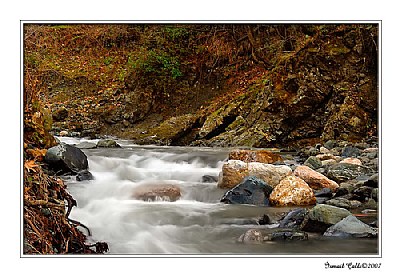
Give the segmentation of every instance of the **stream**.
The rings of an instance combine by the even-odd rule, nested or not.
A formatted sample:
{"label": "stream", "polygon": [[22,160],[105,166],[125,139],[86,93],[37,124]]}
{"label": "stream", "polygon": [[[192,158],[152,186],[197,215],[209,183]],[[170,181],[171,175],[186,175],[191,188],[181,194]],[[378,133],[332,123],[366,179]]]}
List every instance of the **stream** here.
{"label": "stream", "polygon": [[[266,225],[258,225],[258,219],[264,214],[277,221],[285,213],[297,207],[276,208],[245,205],[229,205],[218,202],[226,190],[218,189],[216,183],[203,183],[201,178],[205,175],[218,176],[230,150],[226,148],[203,148],[148,146],[139,146],[124,140],[117,140],[123,148],[98,148],[81,150],[88,156],[89,168],[95,179],[78,182],[74,176],[64,178],[68,189],[79,205],[71,211],[70,218],[81,222],[90,229],[92,235],[88,237],[88,242],[107,241],[110,250],[106,254],[118,255],[135,254],[219,254],[228,255],[232,254],[291,255],[365,255],[378,254],[378,239],[341,239],[325,238],[320,235],[310,233],[308,241],[271,241],[260,244],[245,244],[237,242],[238,237],[249,229],[256,228],[276,227],[276,224]],[[132,190],[136,187],[147,183],[154,184],[173,184],[180,187],[182,196],[176,202],[160,201],[145,201],[132,199]],[[97,140],[88,140],[64,137],[57,137],[63,142],[70,144],[78,144],[83,141],[97,143]],[[81,231],[87,234],[86,228],[78,227]]]}

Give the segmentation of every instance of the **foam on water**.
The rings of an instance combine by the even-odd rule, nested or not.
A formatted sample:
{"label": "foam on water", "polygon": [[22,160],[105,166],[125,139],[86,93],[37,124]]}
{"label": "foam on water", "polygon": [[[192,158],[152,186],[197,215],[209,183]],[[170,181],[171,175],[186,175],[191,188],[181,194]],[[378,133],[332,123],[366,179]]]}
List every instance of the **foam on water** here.
{"label": "foam on water", "polygon": [[[257,224],[258,218],[265,214],[277,219],[280,215],[291,208],[269,208],[246,205],[228,205],[218,202],[226,190],[218,189],[216,183],[201,183],[202,176],[207,175],[218,176],[229,149],[157,147],[153,146],[141,147],[134,145],[128,141],[119,141],[123,148],[111,149],[88,149],[83,150],[88,157],[89,168],[95,179],[90,181],[77,182],[73,176],[65,179],[71,195],[77,200],[78,206],[73,208],[70,217],[89,227],[92,233],[89,241],[104,241],[108,243],[110,250],[107,254],[215,254],[248,253],[275,254],[303,252],[311,252],[321,244],[309,243],[294,243],[283,247],[276,243],[269,243],[262,246],[246,245],[237,243],[238,237],[250,228],[264,227]],[[182,197],[175,202],[161,201],[148,202],[132,198],[132,192],[136,186],[148,184],[156,185],[165,183],[180,186]],[[374,249],[374,244],[360,243],[342,248],[340,243],[336,242],[331,244],[333,252],[351,250],[358,250],[363,252]],[[59,137],[62,142],[77,144],[83,140]],[[82,232],[87,233],[82,227]]]}

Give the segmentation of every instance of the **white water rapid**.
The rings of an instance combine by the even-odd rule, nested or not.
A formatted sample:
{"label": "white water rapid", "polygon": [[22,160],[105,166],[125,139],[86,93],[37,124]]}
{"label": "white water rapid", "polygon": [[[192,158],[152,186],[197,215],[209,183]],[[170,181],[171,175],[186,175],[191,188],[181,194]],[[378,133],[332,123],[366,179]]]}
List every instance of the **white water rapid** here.
{"label": "white water rapid", "polygon": [[[360,242],[348,240],[344,243],[333,241],[310,240],[287,243],[271,242],[260,245],[245,245],[237,242],[238,237],[249,228],[267,227],[256,223],[263,214],[267,214],[273,219],[277,219],[291,208],[278,208],[243,205],[229,205],[218,202],[225,191],[218,188],[216,183],[203,183],[201,178],[205,175],[218,176],[224,161],[227,157],[229,149],[141,146],[118,140],[122,148],[105,148],[83,149],[89,160],[89,170],[96,179],[79,182],[73,176],[65,178],[68,189],[79,205],[73,208],[70,218],[81,222],[91,230],[92,234],[89,238],[89,242],[103,241],[108,243],[110,251],[106,254],[124,255],[129,254],[277,254],[313,254],[358,252],[367,253],[376,249],[376,242]],[[131,194],[136,186],[147,184],[173,184],[180,187],[182,196],[176,202],[160,201],[145,201],[134,199]],[[60,137],[60,141],[71,144],[78,144],[84,141],[96,144],[95,140],[91,141]],[[82,232],[87,233],[84,228],[79,228]]]}

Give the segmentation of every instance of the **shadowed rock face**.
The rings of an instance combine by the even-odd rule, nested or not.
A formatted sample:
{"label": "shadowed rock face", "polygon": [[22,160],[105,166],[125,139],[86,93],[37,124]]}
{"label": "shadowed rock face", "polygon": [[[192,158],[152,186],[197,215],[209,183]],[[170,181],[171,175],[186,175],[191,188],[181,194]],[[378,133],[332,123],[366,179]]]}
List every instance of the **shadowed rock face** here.
{"label": "shadowed rock face", "polygon": [[246,177],[242,182],[232,189],[226,192],[224,196],[221,198],[221,202],[232,204],[241,204],[262,205],[269,206],[269,200],[268,198],[273,188],[267,184],[262,180],[252,176],[250,177]]}

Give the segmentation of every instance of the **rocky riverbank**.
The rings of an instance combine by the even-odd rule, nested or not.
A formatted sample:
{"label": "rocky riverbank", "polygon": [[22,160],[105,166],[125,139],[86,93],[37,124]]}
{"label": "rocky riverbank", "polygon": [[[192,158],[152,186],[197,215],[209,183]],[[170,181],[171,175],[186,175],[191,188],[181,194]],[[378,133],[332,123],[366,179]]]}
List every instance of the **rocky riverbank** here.
{"label": "rocky riverbank", "polygon": [[[330,140],[322,145],[320,144],[301,150],[298,156],[286,155],[282,161],[276,161],[271,164],[236,160],[228,160],[224,166],[219,177],[218,185],[223,188],[231,187],[220,201],[229,204],[251,204],[265,206],[291,206],[295,209],[274,220],[265,215],[259,219],[259,224],[266,225],[267,229],[256,228],[248,230],[237,241],[247,243],[261,243],[273,240],[307,240],[309,235],[314,233],[326,237],[377,238],[379,230],[379,162],[379,152],[377,142],[352,144],[348,142]],[[292,159],[299,157],[295,164]]]}

